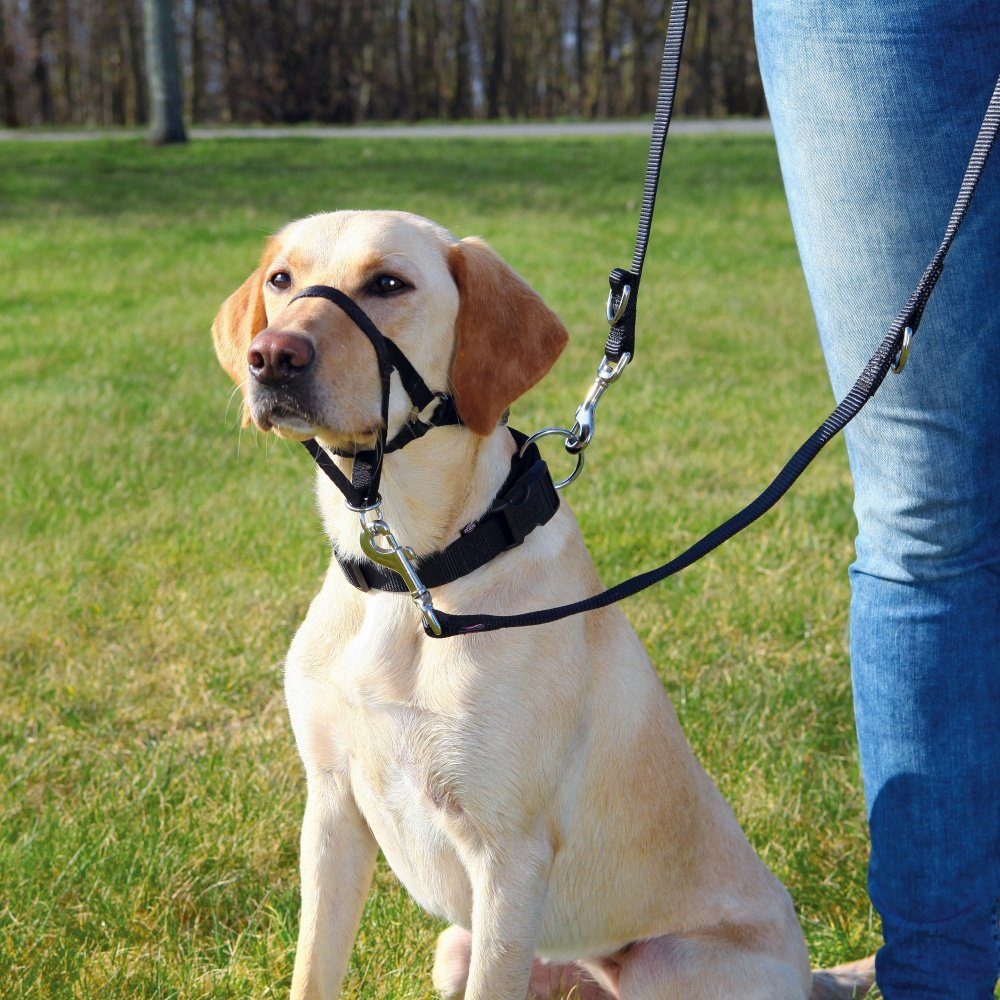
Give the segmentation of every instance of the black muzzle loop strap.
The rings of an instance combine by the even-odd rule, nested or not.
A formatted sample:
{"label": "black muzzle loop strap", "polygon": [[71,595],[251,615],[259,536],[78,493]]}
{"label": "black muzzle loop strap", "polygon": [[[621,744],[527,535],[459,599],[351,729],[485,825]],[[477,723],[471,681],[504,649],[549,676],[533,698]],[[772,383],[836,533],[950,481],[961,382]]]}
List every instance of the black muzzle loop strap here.
{"label": "black muzzle loop strap", "polygon": [[[311,439],[303,443],[322,470],[343,494],[349,507],[358,511],[376,506],[381,500],[379,492],[387,429],[391,374],[397,364],[390,350],[390,342],[385,338],[365,312],[348,296],[338,289],[329,286],[315,285],[306,288],[295,296],[292,301],[304,298],[323,298],[339,307],[354,323],[370,342],[376,354],[381,393],[380,412],[381,422],[374,449],[354,459],[351,480],[343,473],[315,440]],[[425,391],[426,386],[407,361],[406,366]]]}
{"label": "black muzzle loop strap", "polygon": [[435,397],[400,349],[384,336],[367,314],[345,293],[331,286],[315,285],[306,288],[294,298],[323,298],[342,309],[371,343],[376,355],[381,393],[380,408],[381,420],[373,449],[354,454],[350,480],[339,468],[328,453],[313,439],[302,442],[321,469],[343,494],[348,507],[358,513],[361,527],[360,546],[370,560],[390,570],[400,578],[421,613],[424,630],[431,635],[440,635],[441,631],[428,590],[415,571],[415,556],[412,550],[400,544],[382,515],[379,489],[386,446],[392,371],[396,370],[417,413],[429,406]]}
{"label": "black muzzle loop strap", "polygon": [[[325,450],[313,438],[303,443],[319,466],[343,494],[349,507],[358,511],[374,508],[380,501],[379,489],[384,456],[423,436],[432,427],[461,423],[451,396],[430,389],[402,351],[393,341],[385,337],[367,314],[345,293],[331,286],[313,285],[298,293],[291,301],[303,298],[323,298],[342,309],[369,341],[375,351],[381,390],[380,425],[374,448],[355,452],[336,451],[335,454],[354,459],[351,480],[339,469]],[[386,441],[391,378],[393,370],[397,373],[413,407],[413,416],[390,441]],[[434,410],[426,421],[420,417],[434,403]]]}

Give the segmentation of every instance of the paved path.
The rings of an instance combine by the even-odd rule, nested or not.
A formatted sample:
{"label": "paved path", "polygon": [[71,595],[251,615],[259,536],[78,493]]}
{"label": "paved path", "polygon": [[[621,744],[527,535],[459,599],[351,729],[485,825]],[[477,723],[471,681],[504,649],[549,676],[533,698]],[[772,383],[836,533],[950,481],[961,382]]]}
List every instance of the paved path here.
{"label": "paved path", "polygon": [[[196,127],[190,129],[191,139],[247,138],[264,139],[322,138],[327,139],[353,138],[369,140],[411,138],[506,138],[649,135],[650,121],[596,121],[568,123],[493,123],[428,125],[255,127],[210,128]],[[136,129],[54,131],[0,129],[0,141],[70,141],[141,138],[145,133]],[[771,134],[771,125],[768,119],[679,119],[671,125],[671,134],[715,134],[720,133]]]}

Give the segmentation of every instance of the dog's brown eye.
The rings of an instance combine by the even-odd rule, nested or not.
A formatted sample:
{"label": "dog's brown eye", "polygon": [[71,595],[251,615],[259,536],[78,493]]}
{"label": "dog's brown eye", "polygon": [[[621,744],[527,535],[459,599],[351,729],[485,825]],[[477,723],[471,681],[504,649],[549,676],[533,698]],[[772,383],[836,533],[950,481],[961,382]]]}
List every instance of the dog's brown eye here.
{"label": "dog's brown eye", "polygon": [[403,291],[410,287],[400,279],[390,274],[380,274],[371,283],[371,290],[376,294],[384,296]]}
{"label": "dog's brown eye", "polygon": [[285,271],[278,271],[271,275],[268,281],[271,286],[278,290],[284,290],[290,287],[292,282],[290,274]]}

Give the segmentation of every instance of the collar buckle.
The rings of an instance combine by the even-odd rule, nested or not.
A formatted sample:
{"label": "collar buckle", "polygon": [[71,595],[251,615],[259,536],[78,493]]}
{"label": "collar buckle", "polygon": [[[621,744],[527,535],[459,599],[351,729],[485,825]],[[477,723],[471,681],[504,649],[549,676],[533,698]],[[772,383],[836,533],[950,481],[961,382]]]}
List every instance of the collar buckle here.
{"label": "collar buckle", "polygon": [[540,458],[517,483],[513,496],[493,510],[502,517],[504,532],[507,536],[507,549],[521,545],[529,534],[539,525],[548,521],[560,503],[548,469]]}

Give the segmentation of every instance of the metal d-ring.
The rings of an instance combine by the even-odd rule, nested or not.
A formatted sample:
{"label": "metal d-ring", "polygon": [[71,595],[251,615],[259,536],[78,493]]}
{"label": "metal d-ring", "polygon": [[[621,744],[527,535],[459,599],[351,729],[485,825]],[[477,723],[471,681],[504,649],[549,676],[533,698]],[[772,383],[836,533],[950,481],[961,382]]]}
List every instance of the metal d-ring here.
{"label": "metal d-ring", "polygon": [[900,348],[895,358],[891,369],[894,374],[900,374],[906,365],[909,355],[914,332],[910,325],[904,328],[903,336]]}
{"label": "metal d-ring", "polygon": [[609,291],[606,307],[606,314],[609,325],[613,327],[622,319],[628,306],[631,294],[631,285],[625,284],[622,290],[620,298],[616,309],[614,303],[614,290]]}
{"label": "metal d-ring", "polygon": [[[521,457],[532,443],[547,436],[558,435],[566,439],[571,438],[572,432],[566,428],[556,427],[548,427],[532,434],[525,442],[520,451]],[[569,485],[579,476],[584,464],[584,452],[579,450],[576,454],[577,462],[575,468],[567,478],[554,484],[555,490],[560,490]]]}

